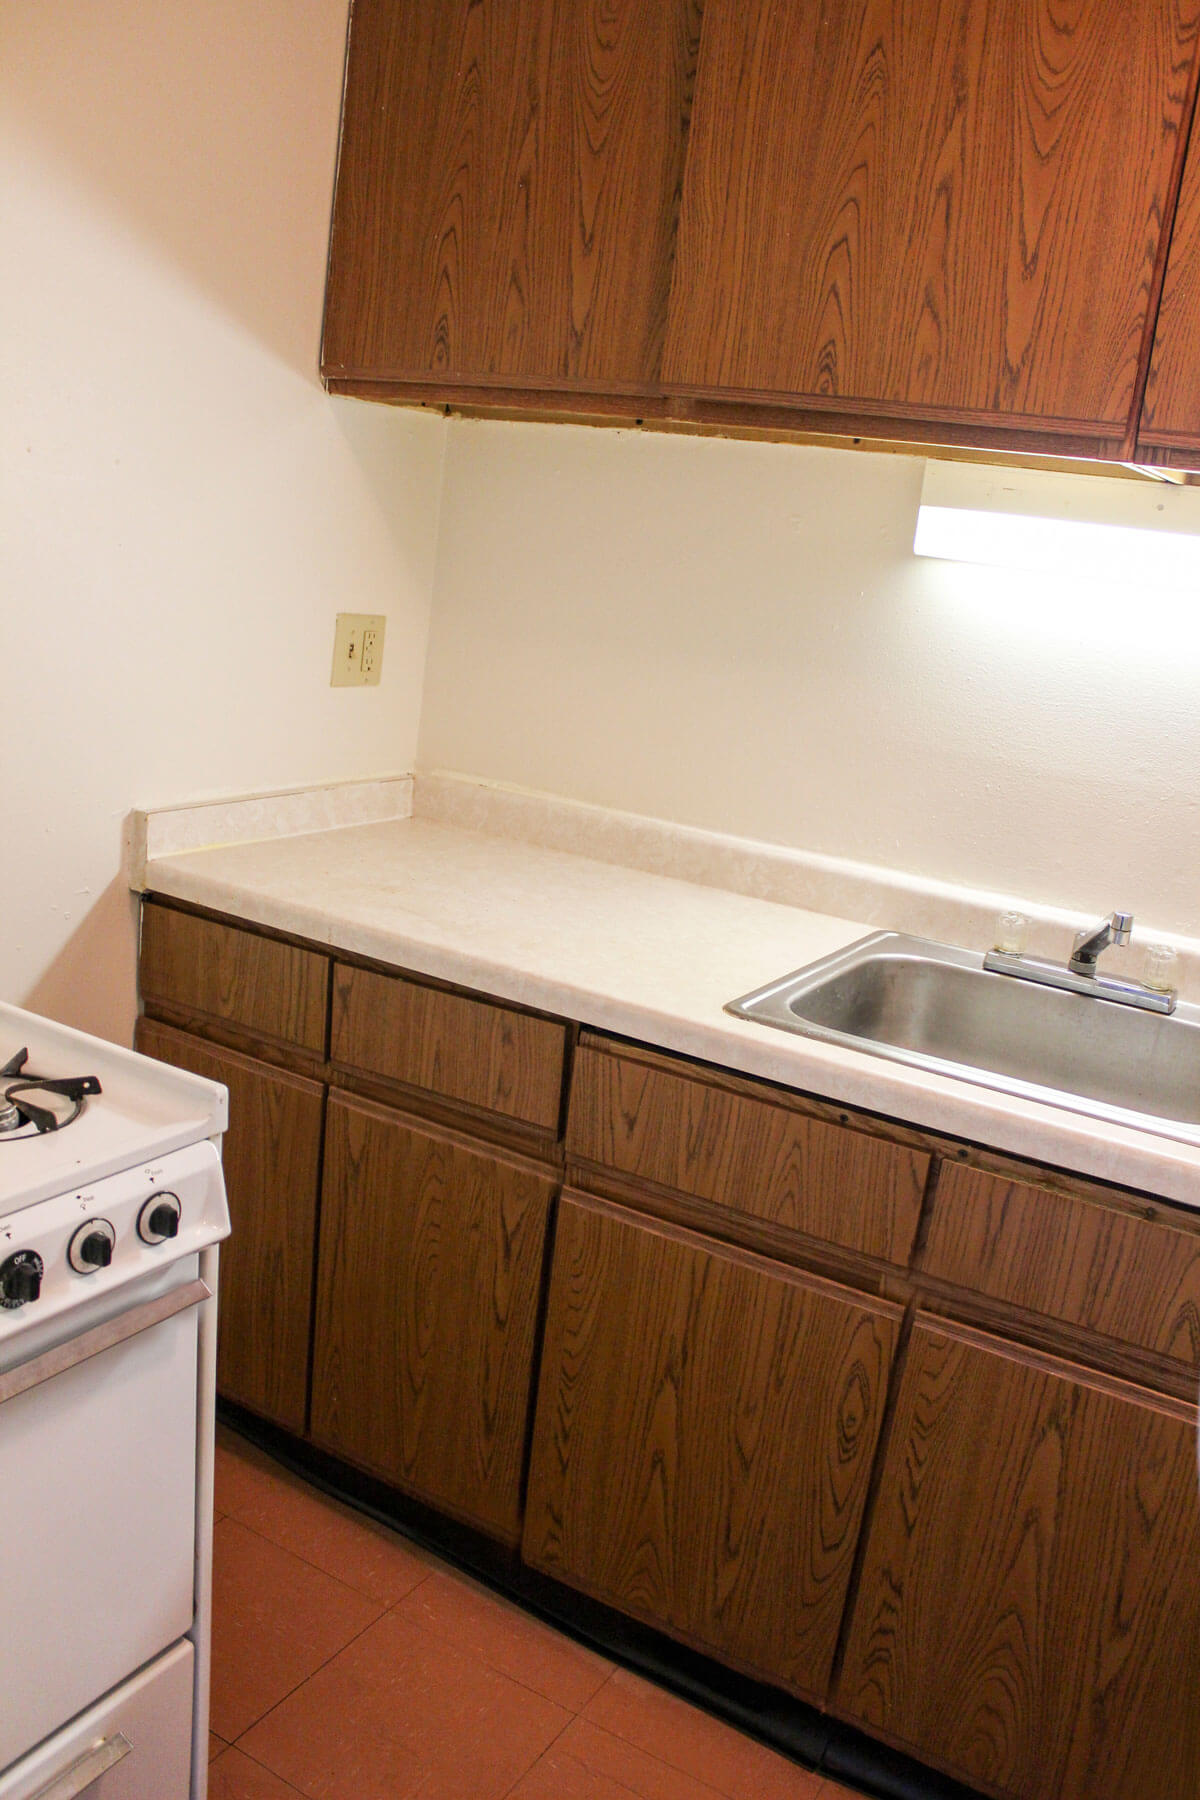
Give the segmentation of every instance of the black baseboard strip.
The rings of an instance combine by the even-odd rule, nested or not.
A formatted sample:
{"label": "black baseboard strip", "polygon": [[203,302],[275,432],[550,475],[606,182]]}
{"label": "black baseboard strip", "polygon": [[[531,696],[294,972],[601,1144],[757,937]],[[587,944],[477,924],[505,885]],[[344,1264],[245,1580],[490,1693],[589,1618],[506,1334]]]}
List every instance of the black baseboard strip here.
{"label": "black baseboard strip", "polygon": [[883,1800],[984,1800],[981,1796],[774,1688],[729,1670],[718,1663],[525,1566],[512,1551],[229,1402],[220,1399],[217,1410],[219,1420],[321,1490],[398,1532],[523,1606],[565,1634],[721,1718],[794,1761]]}

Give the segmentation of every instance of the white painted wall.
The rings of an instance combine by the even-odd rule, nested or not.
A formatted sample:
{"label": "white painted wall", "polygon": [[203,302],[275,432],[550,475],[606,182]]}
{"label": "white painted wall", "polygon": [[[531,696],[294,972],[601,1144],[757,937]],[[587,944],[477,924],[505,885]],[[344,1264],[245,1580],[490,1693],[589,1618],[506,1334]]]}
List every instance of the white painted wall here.
{"label": "white painted wall", "polygon": [[420,744],[420,762],[694,824],[1100,913],[1120,904],[1159,928],[1200,933],[1200,604],[974,568],[913,558],[911,546],[923,464],[919,458],[564,427],[453,420],[449,433],[435,607]]}
{"label": "white painted wall", "polygon": [[[134,1012],[134,910],[118,873],[122,820],[132,806],[406,768],[413,763],[428,619],[444,426],[438,418],[326,398],[316,371],[347,0],[206,0],[202,6],[141,0],[4,0],[0,13],[0,156],[6,196],[0,311],[0,763],[4,844],[0,896],[0,996],[126,1041]],[[329,667],[336,610],[382,611],[389,618],[383,681],[377,690],[330,690]]]}

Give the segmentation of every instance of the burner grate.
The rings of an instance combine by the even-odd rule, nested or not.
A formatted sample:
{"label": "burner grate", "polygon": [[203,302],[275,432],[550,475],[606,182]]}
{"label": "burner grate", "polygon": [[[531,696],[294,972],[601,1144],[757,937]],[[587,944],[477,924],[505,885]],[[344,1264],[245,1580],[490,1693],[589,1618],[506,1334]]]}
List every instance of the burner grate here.
{"label": "burner grate", "polygon": [[83,1110],[87,1097],[102,1092],[98,1077],[39,1077],[27,1070],[28,1050],[23,1048],[0,1067],[0,1082],[8,1081],[8,1085],[0,1089],[0,1141],[22,1141],[62,1129],[74,1122]]}

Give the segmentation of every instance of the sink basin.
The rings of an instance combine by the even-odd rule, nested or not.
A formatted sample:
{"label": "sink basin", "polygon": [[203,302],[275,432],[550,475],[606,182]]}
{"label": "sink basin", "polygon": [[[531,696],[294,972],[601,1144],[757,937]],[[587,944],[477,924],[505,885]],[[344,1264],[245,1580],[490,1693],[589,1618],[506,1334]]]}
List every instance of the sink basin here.
{"label": "sink basin", "polygon": [[1148,1013],[1095,996],[1067,993],[983,969],[983,955],[900,934],[881,931],[727,1005],[731,1013],[803,1035],[1200,1145],[1200,1007],[1180,1002],[1171,1016]]}

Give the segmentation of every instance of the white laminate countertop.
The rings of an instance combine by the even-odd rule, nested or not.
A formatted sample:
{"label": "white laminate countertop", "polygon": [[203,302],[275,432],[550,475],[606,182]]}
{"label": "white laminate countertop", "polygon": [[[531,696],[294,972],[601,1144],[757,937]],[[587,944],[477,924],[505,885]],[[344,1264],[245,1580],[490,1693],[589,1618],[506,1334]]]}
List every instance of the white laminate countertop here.
{"label": "white laminate countertop", "polygon": [[420,818],[394,819],[151,857],[144,868],[146,889],[549,1012],[826,1098],[1200,1207],[1200,1149],[1157,1136],[734,1018],[722,1009],[728,1001],[859,939],[872,927],[762,899]]}

